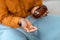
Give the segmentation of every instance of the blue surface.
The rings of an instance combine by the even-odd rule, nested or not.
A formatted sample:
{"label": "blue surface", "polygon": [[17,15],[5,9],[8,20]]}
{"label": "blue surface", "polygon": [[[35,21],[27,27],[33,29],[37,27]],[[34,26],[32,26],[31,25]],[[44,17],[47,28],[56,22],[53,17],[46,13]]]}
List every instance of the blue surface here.
{"label": "blue surface", "polygon": [[15,29],[8,27],[5,26],[0,24],[0,40],[60,40],[60,16],[57,16],[49,15],[47,16],[42,18],[36,19],[31,18],[31,16],[28,16],[27,19],[31,21],[29,22],[33,23],[31,24],[37,27],[39,29],[37,31],[30,33],[25,32],[20,28]]}

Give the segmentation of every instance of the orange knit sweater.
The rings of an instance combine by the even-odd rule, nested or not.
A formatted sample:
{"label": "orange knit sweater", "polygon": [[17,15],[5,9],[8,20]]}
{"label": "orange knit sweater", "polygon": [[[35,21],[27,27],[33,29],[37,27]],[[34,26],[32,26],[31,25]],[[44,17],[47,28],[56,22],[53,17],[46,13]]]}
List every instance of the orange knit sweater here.
{"label": "orange knit sweater", "polygon": [[18,22],[18,21],[21,17],[25,17],[31,14],[30,13],[28,10],[35,6],[41,6],[42,4],[42,0],[0,0],[0,24],[1,24],[12,27],[12,28],[16,28],[19,27]]}

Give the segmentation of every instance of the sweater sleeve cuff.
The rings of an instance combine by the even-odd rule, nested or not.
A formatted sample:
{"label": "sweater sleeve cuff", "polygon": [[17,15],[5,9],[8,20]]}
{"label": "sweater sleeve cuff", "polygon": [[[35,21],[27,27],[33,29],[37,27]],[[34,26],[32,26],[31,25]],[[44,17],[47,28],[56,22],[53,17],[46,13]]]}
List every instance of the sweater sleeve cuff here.
{"label": "sweater sleeve cuff", "polygon": [[20,18],[21,17],[13,17],[12,22],[11,20],[11,24],[13,28],[17,28],[21,26],[19,25],[18,22]]}

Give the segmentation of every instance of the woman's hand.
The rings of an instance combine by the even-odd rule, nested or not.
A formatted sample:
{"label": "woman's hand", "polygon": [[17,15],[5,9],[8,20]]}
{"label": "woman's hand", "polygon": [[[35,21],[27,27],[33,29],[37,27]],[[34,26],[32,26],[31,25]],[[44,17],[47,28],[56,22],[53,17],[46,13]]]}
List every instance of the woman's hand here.
{"label": "woman's hand", "polygon": [[37,30],[37,28],[33,26],[32,25],[27,19],[22,18],[19,20],[19,24],[21,24],[21,26],[24,30],[24,31],[28,32],[32,32],[36,30]]}
{"label": "woman's hand", "polygon": [[47,16],[48,12],[48,10],[46,6],[44,5],[40,6],[38,6],[34,7],[31,11],[32,16],[35,18],[39,18],[45,16]]}

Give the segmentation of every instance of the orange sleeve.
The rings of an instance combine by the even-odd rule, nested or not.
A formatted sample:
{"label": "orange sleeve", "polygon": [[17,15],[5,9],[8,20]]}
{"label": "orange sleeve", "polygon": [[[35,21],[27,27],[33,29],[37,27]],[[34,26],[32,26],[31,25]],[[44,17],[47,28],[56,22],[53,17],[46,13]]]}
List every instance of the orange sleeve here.
{"label": "orange sleeve", "polygon": [[1,24],[12,27],[12,28],[16,28],[19,27],[18,22],[18,21],[20,18],[21,17],[12,16],[14,15],[9,15],[8,10],[7,12],[6,3],[5,5],[4,1],[0,0],[0,24]]}
{"label": "orange sleeve", "polygon": [[36,0],[35,2],[35,6],[41,6],[42,4],[42,0]]}

